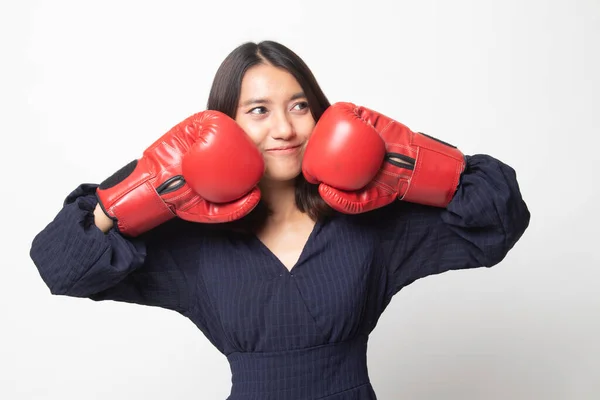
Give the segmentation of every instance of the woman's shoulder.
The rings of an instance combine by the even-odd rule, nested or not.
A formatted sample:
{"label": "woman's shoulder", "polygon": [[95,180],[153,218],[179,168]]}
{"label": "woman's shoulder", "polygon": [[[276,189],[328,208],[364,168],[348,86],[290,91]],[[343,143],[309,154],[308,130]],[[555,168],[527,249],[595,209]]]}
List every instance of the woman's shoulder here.
{"label": "woman's shoulder", "polygon": [[439,214],[441,210],[437,208],[414,203],[405,202],[396,200],[389,204],[367,212],[355,214],[337,214],[336,218],[340,218],[350,224],[365,227],[379,228],[384,229],[399,224],[397,223],[408,222],[412,220],[416,220],[422,223],[427,223],[427,221],[433,221]]}
{"label": "woman's shoulder", "polygon": [[212,235],[216,234],[217,230],[211,229],[210,225],[188,221],[176,217],[168,221],[141,235],[141,238],[148,244],[158,245],[162,243],[162,247],[168,248],[181,247],[173,245],[177,244],[179,245],[186,244],[196,244],[213,231]]}
{"label": "woman's shoulder", "polygon": [[203,223],[187,221],[179,218],[174,218],[145,233],[142,238],[145,242],[148,249],[148,254],[166,253],[177,260],[180,259],[188,259],[201,256],[201,253],[210,250],[216,252],[226,252],[231,251],[236,242],[235,239],[242,235],[248,235],[243,232],[239,232],[234,228],[226,224],[216,223]]}

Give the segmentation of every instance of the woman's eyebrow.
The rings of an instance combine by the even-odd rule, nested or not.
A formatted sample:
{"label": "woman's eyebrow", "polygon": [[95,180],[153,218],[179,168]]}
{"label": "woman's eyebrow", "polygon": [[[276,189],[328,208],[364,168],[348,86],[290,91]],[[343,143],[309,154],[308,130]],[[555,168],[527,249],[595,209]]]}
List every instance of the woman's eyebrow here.
{"label": "woman's eyebrow", "polygon": [[271,101],[267,99],[263,98],[252,98],[247,100],[242,103],[241,104],[242,107],[248,106],[254,104],[267,104],[271,103]]}
{"label": "woman's eyebrow", "polygon": [[[270,104],[273,102],[272,101],[266,98],[252,98],[247,100],[240,104],[241,107],[245,107],[254,104]],[[292,100],[296,100],[302,98],[306,98],[306,96],[304,92],[297,92],[290,97],[290,101]]]}
{"label": "woman's eyebrow", "polygon": [[290,100],[296,100],[302,98],[306,98],[306,96],[304,92],[298,92],[291,96]]}

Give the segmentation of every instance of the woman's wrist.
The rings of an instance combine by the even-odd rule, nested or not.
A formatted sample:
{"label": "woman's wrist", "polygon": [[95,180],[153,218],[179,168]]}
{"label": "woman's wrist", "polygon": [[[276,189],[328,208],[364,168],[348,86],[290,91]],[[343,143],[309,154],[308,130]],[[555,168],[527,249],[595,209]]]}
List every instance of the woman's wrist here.
{"label": "woman's wrist", "polygon": [[112,228],[114,223],[112,219],[107,216],[102,209],[99,202],[94,210],[94,220],[95,224],[102,232],[106,233]]}

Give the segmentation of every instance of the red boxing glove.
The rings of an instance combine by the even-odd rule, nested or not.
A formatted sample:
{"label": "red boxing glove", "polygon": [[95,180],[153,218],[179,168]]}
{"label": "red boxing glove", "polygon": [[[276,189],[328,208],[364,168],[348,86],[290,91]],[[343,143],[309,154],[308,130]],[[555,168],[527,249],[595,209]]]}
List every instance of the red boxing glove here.
{"label": "red boxing glove", "polygon": [[177,216],[185,220],[204,223],[228,222],[246,216],[260,201],[260,192],[257,185],[264,172],[264,161],[258,149],[238,124],[225,114],[215,111],[204,111],[191,116],[175,126],[145,150],[141,158],[130,163],[100,184],[97,194],[102,209],[113,220],[121,233],[130,236],[137,236]]}
{"label": "red boxing glove", "polygon": [[453,197],[465,166],[465,156],[455,147],[424,134],[413,132],[403,124],[367,108],[344,102],[331,105],[321,117],[315,127],[307,145],[303,161],[303,173],[308,182],[319,184],[319,191],[324,200],[333,208],[341,212],[351,214],[366,212],[390,204],[396,199],[438,207],[446,207]]}

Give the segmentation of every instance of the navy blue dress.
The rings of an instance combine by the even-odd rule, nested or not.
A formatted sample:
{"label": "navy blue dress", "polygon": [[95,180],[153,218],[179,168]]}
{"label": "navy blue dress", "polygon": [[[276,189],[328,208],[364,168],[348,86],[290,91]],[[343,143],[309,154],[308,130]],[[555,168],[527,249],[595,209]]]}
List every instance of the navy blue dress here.
{"label": "navy blue dress", "polygon": [[41,276],[53,294],[126,302],[171,309],[190,319],[228,359],[232,373],[230,400],[285,400],[316,399],[339,400],[374,400],[376,396],[369,382],[366,359],[368,338],[391,299],[399,290],[420,278],[450,270],[492,266],[500,262],[521,236],[529,224],[530,214],[521,196],[514,169],[487,155],[470,155],[456,195],[446,210],[398,201],[389,206],[362,215],[337,215],[317,222],[295,266],[289,271],[256,236],[174,219],[135,239],[125,238],[113,229],[105,234],[94,226],[95,185],[83,184],[70,194],[56,217],[33,240],[30,254]]}

